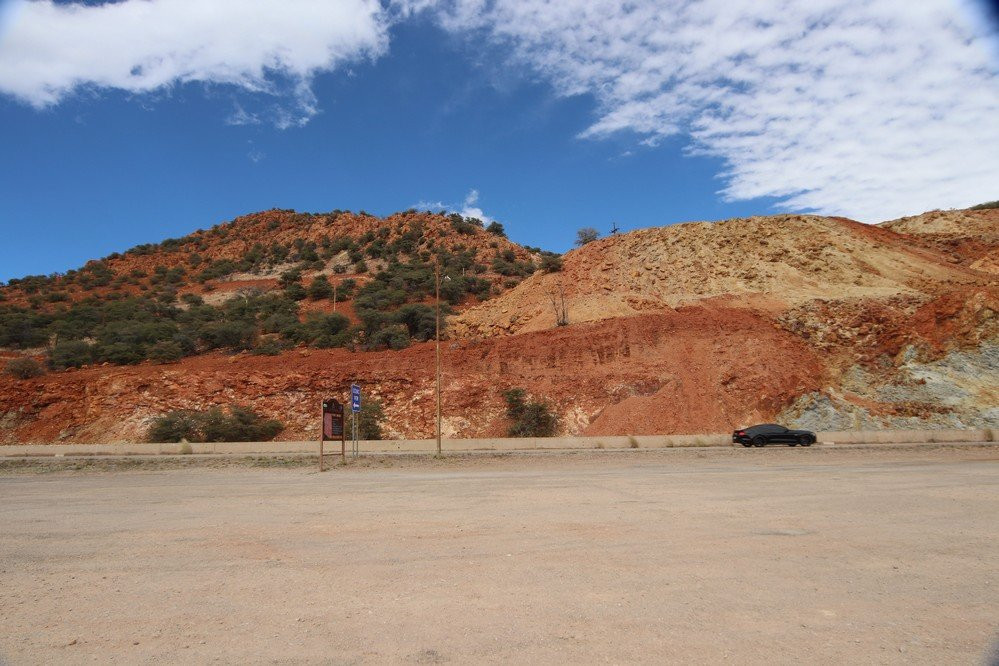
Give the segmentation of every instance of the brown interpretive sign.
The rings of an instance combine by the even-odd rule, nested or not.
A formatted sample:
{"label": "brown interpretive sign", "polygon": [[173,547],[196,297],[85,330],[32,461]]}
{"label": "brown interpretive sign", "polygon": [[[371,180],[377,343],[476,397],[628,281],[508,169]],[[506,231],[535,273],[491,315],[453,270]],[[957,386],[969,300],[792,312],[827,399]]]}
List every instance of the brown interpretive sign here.
{"label": "brown interpretive sign", "polygon": [[324,442],[340,440],[341,444],[341,457],[345,459],[344,407],[340,402],[332,398],[328,398],[322,402],[322,420],[321,435],[319,445],[319,470],[323,471]]}

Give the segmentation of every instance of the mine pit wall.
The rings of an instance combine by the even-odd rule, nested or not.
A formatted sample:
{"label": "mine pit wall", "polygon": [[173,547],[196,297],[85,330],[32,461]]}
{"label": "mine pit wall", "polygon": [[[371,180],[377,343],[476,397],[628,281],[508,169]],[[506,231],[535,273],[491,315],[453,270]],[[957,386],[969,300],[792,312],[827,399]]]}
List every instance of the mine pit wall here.
{"label": "mine pit wall", "polygon": [[[443,440],[441,449],[446,452],[492,452],[547,450],[652,449],[733,446],[730,434],[704,434],[699,435],[520,438],[468,439]],[[178,444],[134,443],[104,444],[25,444],[0,446],[0,456],[107,455],[180,455],[184,446],[190,447],[192,454],[291,454],[316,453],[319,449],[316,441],[289,441],[285,442],[243,442]],[[830,431],[817,433],[819,445],[879,444],[914,444],[991,442],[999,440],[999,430],[963,430]],[[435,453],[436,439],[415,440],[375,440],[359,442],[359,451],[364,454],[381,453]],[[338,442],[327,442],[325,452],[330,455],[339,455]]]}

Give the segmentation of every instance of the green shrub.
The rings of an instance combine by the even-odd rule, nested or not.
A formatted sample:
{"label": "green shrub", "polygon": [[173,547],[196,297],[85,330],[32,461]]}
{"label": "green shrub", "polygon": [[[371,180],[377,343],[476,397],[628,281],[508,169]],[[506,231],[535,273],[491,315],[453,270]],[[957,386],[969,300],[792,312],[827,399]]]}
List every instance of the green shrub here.
{"label": "green shrub", "polygon": [[262,342],[252,349],[250,353],[254,355],[258,355],[275,356],[280,354],[286,348],[279,342],[281,341],[272,338]]}
{"label": "green shrub", "polygon": [[506,233],[503,225],[499,222],[493,221],[489,225],[485,227],[485,231],[499,236],[506,237]]}
{"label": "green shrub", "polygon": [[200,282],[204,282],[211,279],[217,279],[231,274],[237,271],[238,267],[236,263],[227,259],[223,259],[210,262],[207,267],[202,270],[195,278]]}
{"label": "green shrub", "polygon": [[[433,306],[422,304],[408,304],[399,308],[393,315],[393,320],[397,323],[405,326],[409,337],[419,341],[425,341],[435,337],[436,327],[436,312]],[[444,312],[440,320],[442,331],[445,321]]]}
{"label": "green shrub", "polygon": [[344,346],[349,343],[353,336],[349,331],[349,318],[339,313],[326,314],[311,312],[306,317],[304,322],[295,322],[285,326],[281,331],[282,336],[294,342],[311,344],[318,347],[324,348]]}
{"label": "green shrub", "polygon": [[161,363],[167,363],[179,361],[185,355],[184,350],[178,342],[174,341],[161,341],[151,346],[148,351],[148,358]]}
{"label": "green shrub", "polygon": [[524,389],[518,388],[512,388],[502,393],[507,405],[507,416],[511,423],[507,434],[512,437],[547,437],[554,436],[558,429],[558,418],[547,402],[539,401],[528,401]]}
{"label": "green shrub", "polygon": [[127,365],[141,363],[146,357],[146,352],[142,344],[131,342],[116,342],[108,345],[100,345],[94,349],[94,355],[98,361],[105,361],[119,365]]}
{"label": "green shrub", "polygon": [[595,229],[591,227],[585,227],[578,230],[575,243],[579,248],[591,242],[596,241],[599,237],[599,232]]}
{"label": "green shrub", "polygon": [[339,282],[337,286],[337,295],[339,299],[346,300],[351,298],[357,289],[357,283],[355,279],[351,278],[347,278]]}
{"label": "green shrub", "polygon": [[313,300],[330,299],[333,295],[333,287],[325,276],[320,275],[314,278],[307,290],[308,297]]}
{"label": "green shrub", "polygon": [[228,412],[216,407],[204,412],[185,410],[174,411],[155,419],[148,430],[147,439],[152,442],[178,442],[182,440],[193,442],[262,441],[270,441],[284,428],[283,424],[277,420],[265,419],[249,408],[234,405],[229,407]]}
{"label": "green shrub", "polygon": [[50,363],[53,368],[60,369],[71,367],[79,367],[89,364],[93,361],[93,350],[91,345],[81,340],[74,340],[57,343],[50,351]]}
{"label": "green shrub", "polygon": [[0,347],[28,348],[40,346],[46,342],[48,338],[45,328],[49,323],[49,319],[43,315],[18,308],[0,309]]}
{"label": "green shrub", "polygon": [[44,374],[45,371],[41,364],[29,357],[23,357],[9,360],[5,367],[5,372],[14,377],[20,379],[28,379],[38,377]]}
{"label": "green shrub", "polygon": [[371,398],[362,401],[362,405],[361,410],[358,415],[358,437],[362,440],[381,440],[383,435],[381,426],[385,419],[385,415],[382,403],[377,399]]}
{"label": "green shrub", "polygon": [[255,332],[253,325],[247,322],[235,321],[220,321],[206,324],[200,328],[199,338],[208,349],[216,349],[225,348],[240,350],[251,348]]}
{"label": "green shrub", "polygon": [[394,350],[399,350],[408,347],[410,343],[410,337],[406,327],[399,324],[394,324],[381,328],[371,335],[368,341],[369,348],[386,348]]}
{"label": "green shrub", "polygon": [[546,254],[542,256],[540,266],[541,270],[547,273],[552,273],[561,271],[563,267],[562,257],[558,255]]}
{"label": "green shrub", "polygon": [[999,200],[987,202],[970,207],[970,210],[979,210],[992,209],[999,208]]}
{"label": "green shrub", "polygon": [[176,410],[155,419],[149,428],[147,435],[148,441],[167,443],[178,442],[182,440],[193,441],[200,441],[199,420],[200,415],[196,412],[187,410]]}
{"label": "green shrub", "polygon": [[285,297],[293,301],[299,301],[304,299],[307,295],[306,289],[300,284],[296,283],[293,283],[284,288],[283,293]]}

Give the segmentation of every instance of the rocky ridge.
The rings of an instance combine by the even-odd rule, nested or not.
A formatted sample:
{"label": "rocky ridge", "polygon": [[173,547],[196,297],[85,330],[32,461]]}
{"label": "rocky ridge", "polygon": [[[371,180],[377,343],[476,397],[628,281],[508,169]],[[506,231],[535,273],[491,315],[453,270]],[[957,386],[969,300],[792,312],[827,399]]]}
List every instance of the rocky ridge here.
{"label": "rocky ridge", "polygon": [[[554,405],[566,434],[677,434],[727,430],[754,422],[778,419],[817,429],[866,428],[998,427],[999,280],[987,261],[999,248],[999,216],[995,210],[935,212],[871,227],[840,218],[794,215],[672,225],[605,238],[564,255],[562,271],[534,274],[516,286],[494,274],[498,297],[463,305],[450,321],[444,349],[444,434],[448,437],[495,436],[506,432],[501,391],[516,385]],[[326,395],[343,395],[353,380],[385,404],[387,435],[428,438],[433,432],[433,344],[421,342],[401,351],[368,351],[293,349],[274,357],[214,352],[175,363],[87,367],[20,381],[0,374],[0,441],[119,441],[140,439],[152,417],[173,409],[198,409],[236,401],[287,423],[282,439],[315,437],[315,404]],[[242,256],[245,241],[269,233],[291,246],[301,234],[321,245],[323,235],[336,236],[338,219],[270,211],[237,220],[229,231],[196,233],[213,259]],[[474,247],[484,263],[505,250],[524,262],[538,255],[505,239],[457,234],[446,217],[422,221],[437,242]],[[136,253],[106,260],[117,275],[188,257],[194,246],[174,254]],[[209,295],[276,281],[265,270],[208,280]],[[354,217],[343,217],[343,233],[363,235]],[[564,297],[569,325],[557,326],[556,308]],[[414,216],[387,217],[399,233]],[[339,258],[333,254],[319,271],[332,271]],[[0,349],[0,361],[24,353]],[[7,288],[8,302],[27,297]]]}

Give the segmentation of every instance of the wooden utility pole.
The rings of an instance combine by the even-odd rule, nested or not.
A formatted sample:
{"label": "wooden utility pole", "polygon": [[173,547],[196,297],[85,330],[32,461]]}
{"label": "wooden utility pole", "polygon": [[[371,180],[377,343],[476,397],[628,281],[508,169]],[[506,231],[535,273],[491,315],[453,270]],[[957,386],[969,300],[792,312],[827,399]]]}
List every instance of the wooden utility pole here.
{"label": "wooden utility pole", "polygon": [[440,348],[440,269],[439,256],[435,256],[435,286],[436,306],[435,329],[435,355],[436,377],[436,441],[437,455],[441,455],[442,451],[441,430],[441,371]]}
{"label": "wooden utility pole", "polygon": [[320,436],[319,441],[319,472],[324,472],[324,463],[323,458],[324,452],[325,430],[325,409],[321,404]]}

